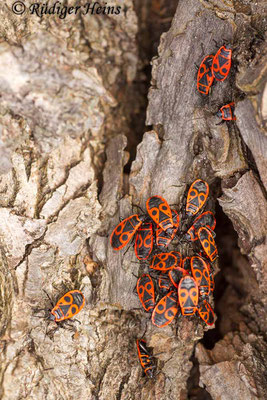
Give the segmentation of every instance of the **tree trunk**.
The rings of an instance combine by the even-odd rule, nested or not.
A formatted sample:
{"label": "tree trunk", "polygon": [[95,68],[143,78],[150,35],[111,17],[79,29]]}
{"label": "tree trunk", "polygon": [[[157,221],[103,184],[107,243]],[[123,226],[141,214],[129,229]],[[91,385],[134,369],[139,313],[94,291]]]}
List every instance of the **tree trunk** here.
{"label": "tree trunk", "polygon": [[[267,141],[265,129],[266,115],[266,48],[264,40],[264,2],[187,0],[164,2],[157,0],[126,0],[119,15],[96,15],[70,14],[64,19],[51,15],[35,16],[28,11],[21,17],[11,12],[12,1],[8,0],[0,6],[2,20],[0,54],[1,119],[0,202],[0,330],[1,336],[0,393],[3,400],[35,399],[46,400],[73,399],[143,399],[147,400],[196,399],[267,399],[265,306],[267,281],[266,264],[266,197],[267,175],[266,163]],[[209,209],[216,210],[219,260],[216,264],[216,286],[213,303],[217,316],[216,326],[209,329],[196,318],[181,317],[167,328],[159,329],[151,324],[150,316],[142,311],[134,291],[137,276],[144,266],[138,264],[132,247],[115,253],[109,243],[109,236],[119,220],[132,214],[138,206],[144,209],[146,200],[150,195],[161,195],[179,211],[188,184],[201,177],[209,183],[211,190]],[[195,63],[199,64],[206,54],[216,54],[217,45],[232,43],[233,63],[230,77],[214,86],[211,95],[204,99],[196,91]],[[50,308],[45,291],[54,299],[74,288],[82,290],[86,298],[86,306],[71,327],[54,331],[54,325],[36,317],[35,308]],[[144,335],[157,360],[157,377],[151,381],[143,377],[134,341]],[[217,126],[219,119],[215,115],[219,107],[235,100],[237,121]],[[158,56],[154,58],[145,120],[150,129],[143,135],[148,80],[147,65],[160,38]],[[179,248],[185,256],[187,249],[182,244]],[[30,1],[24,0],[27,10]]]}

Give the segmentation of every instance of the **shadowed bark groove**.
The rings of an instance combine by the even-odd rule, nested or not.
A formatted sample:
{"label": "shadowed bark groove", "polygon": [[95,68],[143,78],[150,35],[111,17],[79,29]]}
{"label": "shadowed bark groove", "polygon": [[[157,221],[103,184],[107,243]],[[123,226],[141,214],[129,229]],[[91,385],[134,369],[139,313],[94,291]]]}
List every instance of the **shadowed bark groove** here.
{"label": "shadowed bark groove", "polygon": [[[0,395],[3,400],[35,399],[46,400],[83,398],[93,400],[112,399],[179,400],[210,398],[218,400],[267,398],[265,309],[266,305],[266,131],[266,45],[264,39],[264,2],[181,0],[167,5],[159,0],[135,1],[125,0],[122,14],[107,16],[86,16],[78,14],[62,20],[46,15],[40,20],[27,13],[19,18],[11,12],[12,0],[0,7],[2,19],[0,51],[0,121],[1,131],[0,154],[0,334]],[[109,245],[109,235],[119,220],[131,214],[136,204],[144,209],[147,196],[159,194],[180,208],[186,186],[196,178],[206,179],[212,189],[208,208],[218,211],[217,231],[220,259],[214,269],[218,272],[214,306],[219,316],[214,335],[196,318],[180,318],[178,322],[163,329],[156,329],[142,310],[133,291],[140,268],[132,248],[115,253]],[[44,320],[33,317],[34,307],[49,308],[44,289],[55,299],[67,289],[82,289],[86,298],[86,306],[78,316],[73,329],[59,329],[52,334],[53,325],[49,323],[47,336]],[[214,54],[217,50],[214,40],[220,45],[226,41],[233,45],[233,66],[229,79],[215,85],[209,98],[203,99],[196,91],[194,62],[199,64],[205,54]],[[135,339],[144,336],[158,358],[158,373],[154,381],[143,378],[136,352]],[[142,120],[146,103],[147,62],[154,54],[155,43],[162,31],[170,26],[169,30],[161,35],[157,58],[153,57],[151,85],[149,90],[146,123],[150,128],[145,134]],[[218,126],[219,119],[213,114],[232,99],[236,102],[237,122]]]}

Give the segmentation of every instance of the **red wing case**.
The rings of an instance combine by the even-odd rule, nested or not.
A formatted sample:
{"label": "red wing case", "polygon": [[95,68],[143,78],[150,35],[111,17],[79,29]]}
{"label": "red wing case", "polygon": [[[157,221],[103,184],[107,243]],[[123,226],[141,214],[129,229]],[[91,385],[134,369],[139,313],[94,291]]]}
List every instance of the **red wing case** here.
{"label": "red wing case", "polygon": [[198,311],[198,312],[200,316],[205,323],[210,326],[214,324],[215,320],[215,315],[213,310],[210,305],[207,301],[205,301],[199,306]]}
{"label": "red wing case", "polygon": [[167,247],[173,239],[176,234],[179,227],[179,217],[178,213],[174,210],[171,210],[172,213],[173,225],[172,231],[169,227],[170,234],[167,234],[162,228],[158,227],[156,230],[156,245],[159,247]]}
{"label": "red wing case", "polygon": [[173,224],[172,213],[170,208],[166,200],[163,198],[159,196],[155,196],[151,197],[147,200],[146,205],[147,211],[152,220],[158,225],[165,231],[166,231],[174,226]]}
{"label": "red wing case", "polygon": [[175,268],[169,271],[168,274],[170,280],[173,285],[174,285],[177,289],[180,281],[183,276],[188,275],[188,272],[184,269],[179,267],[175,267]]}
{"label": "red wing case", "polygon": [[159,301],[153,311],[152,316],[152,323],[156,326],[160,328],[167,326],[168,324],[172,322],[178,311],[177,294],[175,291],[171,291]]}
{"label": "red wing case", "polygon": [[204,226],[209,228],[210,230],[214,230],[216,225],[216,221],[213,213],[209,211],[206,211],[198,216],[195,220],[190,228],[185,235],[186,240],[197,241],[198,237],[197,232],[199,228]]}
{"label": "red wing case", "polygon": [[233,102],[221,107],[220,111],[222,119],[227,121],[236,120],[235,114],[234,113],[235,107],[235,103]]}
{"label": "red wing case", "polygon": [[210,292],[210,280],[209,271],[206,263],[204,259],[198,256],[195,256],[191,258],[191,269],[193,277],[197,283],[197,284],[199,288],[199,292],[201,296],[208,296]]}
{"label": "red wing case", "polygon": [[180,282],[178,288],[178,293],[179,303],[181,308],[182,314],[187,316],[195,314],[198,304],[198,288],[197,284],[194,279],[190,276],[189,275],[184,277],[183,277]]}
{"label": "red wing case", "polygon": [[209,229],[205,227],[201,227],[198,231],[198,236],[202,246],[205,252],[208,257],[212,262],[217,258],[218,254],[218,252],[216,244],[212,233]]}
{"label": "red wing case", "polygon": [[156,367],[154,363],[153,357],[151,355],[146,345],[146,343],[143,339],[140,339],[136,340],[138,355],[140,363],[145,373],[149,378],[153,378],[154,374],[154,371]]}
{"label": "red wing case", "polygon": [[176,266],[178,261],[176,256],[170,253],[159,253],[153,257],[152,262],[150,266],[151,269],[154,269],[163,272],[169,271],[170,270]]}
{"label": "red wing case", "polygon": [[85,304],[85,299],[83,293],[78,290],[73,290],[68,292],[62,297],[61,297],[55,306],[51,311],[51,314],[55,316],[55,321],[58,322],[64,320],[69,319],[76,315],[81,311]]}
{"label": "red wing case", "polygon": [[152,280],[149,274],[144,274],[138,279],[136,288],[141,303],[146,312],[153,310],[155,306],[155,296],[154,285]]}
{"label": "red wing case", "polygon": [[146,260],[150,255],[152,251],[153,247],[153,234],[152,223],[147,222],[149,223],[143,223],[139,228],[137,232],[135,243],[135,251],[136,257],[140,260]]}
{"label": "red wing case", "polygon": [[212,85],[214,78],[213,74],[212,73],[212,69],[211,69],[214,57],[213,55],[207,55],[202,61],[198,70],[197,79],[197,90],[201,93],[207,95],[209,92],[209,90]]}
{"label": "red wing case", "polygon": [[129,217],[120,222],[113,231],[110,237],[110,243],[114,250],[119,250],[123,248],[129,242],[136,232],[141,225],[142,224],[142,220],[140,219],[138,215],[133,215]]}
{"label": "red wing case", "polygon": [[224,81],[228,75],[230,71],[231,65],[232,50],[231,49],[226,47],[227,46],[222,46],[218,51],[215,56],[213,60],[212,67],[212,73],[215,79],[219,81]]}
{"label": "red wing case", "polygon": [[192,216],[198,213],[199,211],[204,205],[208,197],[209,191],[209,187],[208,183],[202,180],[198,179],[199,180],[194,181],[190,187],[188,192],[186,206],[186,213],[188,216]]}

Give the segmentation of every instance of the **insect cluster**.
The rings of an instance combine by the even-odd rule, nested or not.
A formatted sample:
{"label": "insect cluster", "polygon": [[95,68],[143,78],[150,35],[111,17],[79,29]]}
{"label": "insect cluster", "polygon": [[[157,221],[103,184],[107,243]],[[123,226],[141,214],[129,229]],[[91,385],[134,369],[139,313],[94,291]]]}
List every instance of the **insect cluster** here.
{"label": "insect cluster", "polygon": [[[203,95],[208,95],[211,87],[215,81],[224,81],[227,77],[230,71],[231,65],[232,51],[229,45],[223,45],[218,51],[215,56],[213,55],[209,55],[205,56],[200,65],[198,69],[197,78],[197,90]],[[223,120],[221,122],[227,121],[236,120],[234,113],[235,104],[232,102],[227,104],[220,108],[216,115]]]}
{"label": "insect cluster", "polygon": [[[142,274],[137,281],[136,290],[143,308],[146,312],[151,313],[151,323],[160,328],[164,327],[171,323],[177,315],[190,316],[197,314],[208,325],[212,325],[214,321],[214,313],[208,299],[214,288],[213,270],[212,265],[218,254],[214,238],[215,218],[211,211],[201,212],[207,201],[210,186],[204,181],[198,178],[189,188],[186,200],[185,211],[182,209],[179,216],[176,210],[170,208],[166,200],[159,196],[151,196],[146,203],[147,214],[139,215],[135,214],[125,219],[118,224],[113,231],[110,238],[111,245],[114,250],[120,250],[133,239],[136,257],[141,261],[143,267],[148,271]],[[153,362],[144,341],[138,340],[137,344],[139,359],[148,377],[153,371]],[[187,253],[184,257],[179,250],[182,243],[187,243]],[[167,247],[172,243],[175,250],[167,251]]]}

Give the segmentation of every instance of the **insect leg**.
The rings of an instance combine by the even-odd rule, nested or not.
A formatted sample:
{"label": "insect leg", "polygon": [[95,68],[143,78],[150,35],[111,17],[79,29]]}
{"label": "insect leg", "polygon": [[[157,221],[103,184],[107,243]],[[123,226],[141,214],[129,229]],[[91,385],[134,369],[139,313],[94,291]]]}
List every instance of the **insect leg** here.
{"label": "insect leg", "polygon": [[48,293],[47,294],[46,290],[43,289],[44,292],[47,296],[50,301],[52,309],[54,305],[52,300]]}
{"label": "insect leg", "polygon": [[214,125],[220,126],[218,125],[222,125],[225,121],[223,119],[222,121]]}

